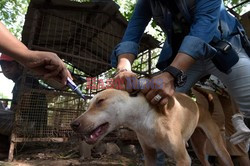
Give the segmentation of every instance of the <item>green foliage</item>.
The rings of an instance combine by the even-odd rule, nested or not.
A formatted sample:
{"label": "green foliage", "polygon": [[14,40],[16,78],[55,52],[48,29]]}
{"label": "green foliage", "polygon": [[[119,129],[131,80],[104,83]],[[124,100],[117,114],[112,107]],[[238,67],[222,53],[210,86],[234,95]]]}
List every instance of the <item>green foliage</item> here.
{"label": "green foliage", "polygon": [[[25,14],[27,10],[30,0],[1,0],[0,3],[0,19],[11,32],[20,39],[21,35],[22,28],[24,21]],[[120,9],[121,13],[125,16],[128,21],[132,15],[135,6],[136,0],[114,0],[120,7]],[[234,6],[246,0],[224,0],[226,5],[230,7]],[[160,29],[156,27],[156,25],[152,22],[151,26],[152,28],[156,28],[155,33],[157,34],[156,37],[160,37],[161,38],[163,37],[161,33],[160,34]],[[234,9],[237,13],[241,13],[242,12],[242,8],[245,7],[246,9],[247,2],[245,5],[237,7],[238,8]],[[89,2],[92,0],[72,0],[70,1],[83,2]]]}
{"label": "green foliage", "polygon": [[[132,15],[135,5],[136,1],[134,0],[113,0],[120,6],[120,10],[123,15],[124,15],[127,20],[129,20]],[[165,38],[164,34],[163,34],[161,29],[152,21],[150,24],[150,29],[151,33],[150,34],[155,37],[160,41],[164,41],[165,39]],[[247,0],[224,0],[225,4],[230,8],[235,6],[240,3],[245,1]],[[245,5],[241,5],[233,10],[236,11],[234,12],[241,14],[243,10],[243,8],[250,4],[248,3],[243,4]]]}
{"label": "green foliage", "polygon": [[9,97],[2,92],[0,92],[0,99],[9,99]]}
{"label": "green foliage", "polygon": [[249,0],[224,0],[225,4],[228,8],[230,8],[234,7],[243,2],[247,2],[242,5],[240,5],[232,10],[236,11],[235,12],[241,15],[242,14],[248,10],[249,10],[249,6],[248,9],[247,8],[250,4]]}
{"label": "green foliage", "polygon": [[7,28],[16,36],[20,39],[21,35],[22,28],[24,21],[24,16],[27,10],[28,5],[30,1],[31,0],[1,0],[0,3],[0,19]]}
{"label": "green foliage", "polygon": [[[231,4],[231,6],[234,6],[241,3],[241,2],[245,2],[247,0],[224,0],[225,4]],[[248,3],[249,3],[249,2],[248,1]]]}
{"label": "green foliage", "polygon": [[134,0],[114,0],[120,7],[120,11],[127,20],[129,20],[131,18],[135,5],[136,1]]}

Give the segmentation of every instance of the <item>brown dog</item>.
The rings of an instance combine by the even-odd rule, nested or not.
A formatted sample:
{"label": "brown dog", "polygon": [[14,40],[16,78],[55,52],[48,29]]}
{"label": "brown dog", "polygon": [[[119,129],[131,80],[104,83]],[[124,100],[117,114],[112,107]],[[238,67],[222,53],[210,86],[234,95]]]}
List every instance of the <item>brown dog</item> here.
{"label": "brown dog", "polygon": [[185,146],[187,141],[191,136],[197,126],[203,129],[209,139],[212,143],[218,155],[222,160],[224,165],[233,165],[230,157],[225,147],[217,125],[212,120],[208,111],[195,102],[188,96],[181,93],[177,93],[172,97],[169,98],[169,102],[164,108],[160,108],[150,105],[145,98],[143,94],[140,94],[136,97],[130,97],[128,93],[124,91],[112,89],[108,89],[97,94],[91,101],[88,110],[75,120],[71,124],[72,129],[80,135],[88,144],[93,144],[100,140],[111,131],[122,125],[130,128],[136,132],[139,141],[142,147],[145,158],[145,166],[151,166],[156,164],[156,149],[162,149],[168,156],[173,158],[178,166],[191,165],[191,161]]}
{"label": "brown dog", "polygon": [[[210,113],[213,120],[218,126],[220,130],[221,134],[224,138],[229,137],[236,132],[232,124],[231,118],[234,114],[239,113],[236,103],[230,98],[229,94],[225,91],[222,95],[212,90],[201,88],[203,87],[198,87],[194,86],[196,91],[192,91],[196,97],[197,101],[202,103],[205,97],[209,98],[210,109]],[[202,131],[197,128],[191,137],[192,146],[196,154],[203,166],[208,166],[210,165],[206,158],[209,155],[216,156],[216,155],[207,138]],[[250,164],[247,152],[245,152],[245,147],[243,143],[238,144],[234,146],[228,139],[224,139],[225,144],[228,151],[231,156],[233,156],[233,161],[238,165],[246,166],[244,165],[250,165]],[[221,165],[219,159],[218,163]],[[203,94],[203,96],[200,95]]]}

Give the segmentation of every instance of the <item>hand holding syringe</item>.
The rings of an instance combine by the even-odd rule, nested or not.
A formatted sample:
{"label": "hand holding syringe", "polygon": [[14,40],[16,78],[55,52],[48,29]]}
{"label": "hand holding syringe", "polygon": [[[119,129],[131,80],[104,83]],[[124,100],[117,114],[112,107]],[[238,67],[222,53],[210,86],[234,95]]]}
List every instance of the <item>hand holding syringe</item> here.
{"label": "hand holding syringe", "polygon": [[86,98],[80,90],[78,86],[69,78],[67,78],[67,85],[76,93],[82,98],[85,100],[86,100]]}

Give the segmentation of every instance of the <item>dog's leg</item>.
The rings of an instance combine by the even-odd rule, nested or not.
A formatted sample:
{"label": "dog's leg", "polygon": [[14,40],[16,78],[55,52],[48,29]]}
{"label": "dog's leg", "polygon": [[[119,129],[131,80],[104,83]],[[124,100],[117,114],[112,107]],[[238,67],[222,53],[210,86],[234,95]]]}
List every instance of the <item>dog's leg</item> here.
{"label": "dog's leg", "polygon": [[186,142],[181,138],[183,138],[179,131],[172,131],[168,133],[167,132],[166,136],[162,142],[165,143],[163,142],[168,143],[162,145],[162,149],[169,157],[173,158],[176,162],[176,166],[190,166],[191,164],[191,160],[186,149]]}
{"label": "dog's leg", "polygon": [[205,143],[206,145],[207,139],[207,138],[205,134],[200,128],[196,128],[190,139],[192,146],[193,149],[196,155],[202,164],[204,166],[210,166],[210,164],[206,158]]}
{"label": "dog's leg", "polygon": [[191,160],[186,149],[185,145],[184,140],[180,141],[177,141],[180,143],[175,144],[174,149],[174,154],[176,162],[176,166],[191,166]]}
{"label": "dog's leg", "polygon": [[223,165],[228,166],[232,166],[233,164],[233,163],[229,154],[227,150],[226,149],[224,142],[218,127],[214,121],[213,121],[211,116],[208,111],[206,111],[200,107],[200,117],[198,126],[202,128],[208,138],[212,144],[217,154],[220,158],[223,163]]}
{"label": "dog's leg", "polygon": [[156,151],[155,149],[150,147],[144,142],[143,138],[138,135],[137,134],[138,139],[143,151],[144,156],[144,160],[145,166],[152,166],[156,165]]}

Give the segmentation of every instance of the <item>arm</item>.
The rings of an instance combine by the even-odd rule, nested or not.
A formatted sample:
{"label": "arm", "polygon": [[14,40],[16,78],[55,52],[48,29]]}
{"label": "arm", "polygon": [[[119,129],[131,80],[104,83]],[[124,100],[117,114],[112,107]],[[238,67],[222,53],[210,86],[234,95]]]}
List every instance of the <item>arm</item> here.
{"label": "arm", "polygon": [[[182,42],[179,52],[171,65],[185,71],[186,70],[193,64],[195,60],[202,58],[206,58],[208,56],[212,57],[211,56],[215,55],[216,51],[213,47],[212,47],[207,43],[211,42],[215,35],[218,28],[220,14],[221,4],[221,0],[199,0],[201,1],[196,1],[196,5],[195,12],[192,25],[191,25],[189,34],[186,36]],[[188,63],[181,59],[183,58],[187,59],[185,58],[188,56],[190,57]]]}
{"label": "arm", "polygon": [[55,78],[59,81],[65,85],[67,77],[71,77],[70,73],[69,72],[61,59],[55,54],[51,52],[38,51],[34,51],[30,50],[21,42],[10,33],[0,21],[0,51],[3,53],[8,55],[12,57],[26,67],[30,69],[37,74],[41,76],[45,79],[51,78]]}
{"label": "arm", "polygon": [[[138,53],[139,43],[142,36],[146,27],[148,24],[152,16],[151,11],[150,5],[148,0],[138,0],[135,9],[131,18],[129,22],[126,30],[122,39],[121,43],[118,44],[114,50],[112,54],[112,66],[118,68],[118,70],[122,68],[126,68],[131,71],[131,66]],[[122,65],[127,64],[124,66]]]}
{"label": "arm", "polygon": [[[193,19],[193,22],[190,28],[190,33],[186,36],[182,42],[181,46],[178,53],[173,61],[170,65],[175,67],[181,70],[186,71],[197,59],[206,58],[207,55],[212,56],[216,54],[216,50],[208,44],[213,38],[215,36],[219,20],[220,13],[221,1],[219,0],[201,0],[196,2],[196,7]],[[153,104],[159,103],[154,100],[154,98],[158,93],[162,97],[160,101],[160,105],[165,105],[168,101],[168,96],[174,95],[174,78],[167,72],[165,72],[155,77],[154,76],[154,80],[160,79],[164,81],[162,81],[162,89],[156,90],[158,89],[152,89],[148,90],[148,89],[142,90],[146,94],[146,98]]]}
{"label": "arm", "polygon": [[[134,88],[134,86],[130,87],[127,86],[128,84],[133,85],[131,84],[137,85],[137,77],[135,73],[131,72],[131,67],[134,61],[134,60],[137,56],[139,47],[139,43],[142,36],[146,27],[148,24],[152,16],[150,5],[148,0],[138,0],[135,9],[131,18],[128,24],[127,28],[120,44],[118,44],[112,54],[111,60],[112,62],[111,63],[113,67],[117,67],[117,73],[115,77],[114,83],[114,87],[123,90],[127,90],[128,92],[132,92]],[[127,82],[129,81],[130,83]]]}
{"label": "arm", "polygon": [[131,71],[132,66],[130,65],[132,65],[135,58],[136,57],[132,54],[123,54],[118,57],[118,62],[117,69],[118,71],[124,69],[128,69],[126,70]]}
{"label": "arm", "polygon": [[0,22],[0,36],[1,36],[0,40],[0,44],[1,52],[2,52],[10,56],[11,56],[18,61],[22,60],[22,59],[26,58],[25,55],[27,55],[28,49],[25,45],[18,40],[8,31],[4,25]]}

